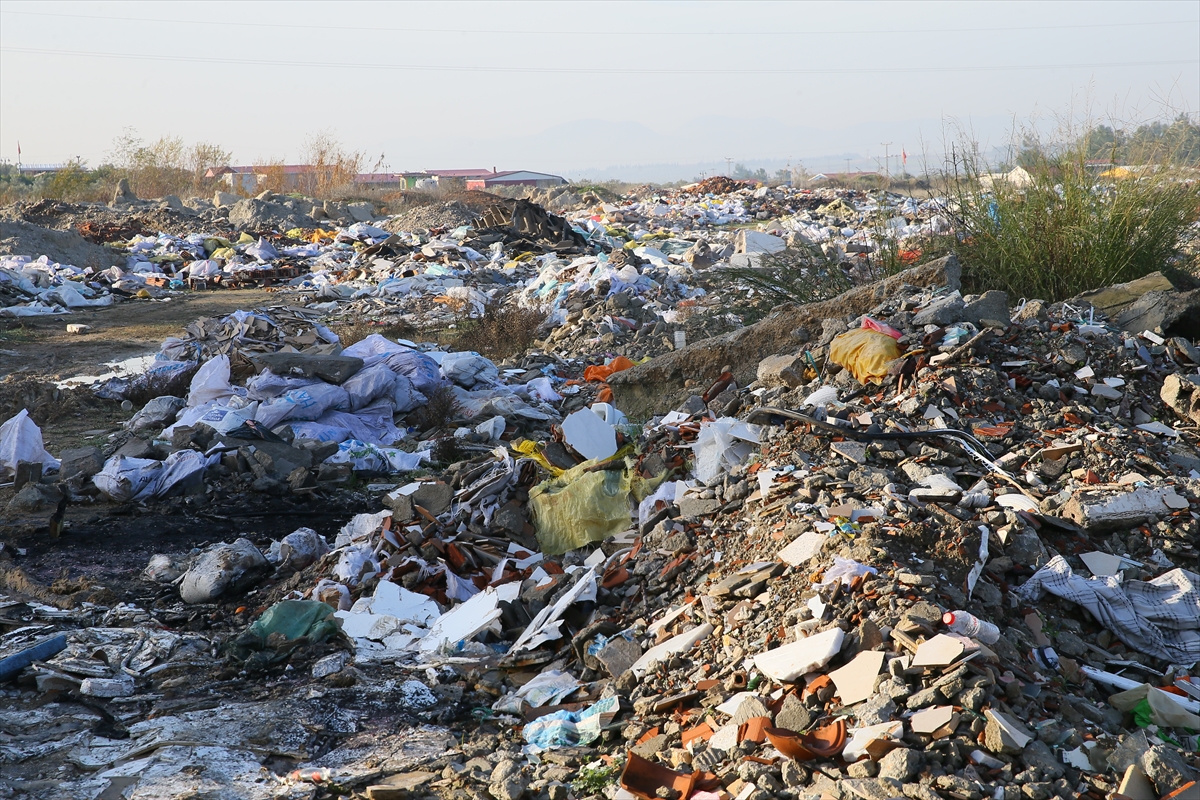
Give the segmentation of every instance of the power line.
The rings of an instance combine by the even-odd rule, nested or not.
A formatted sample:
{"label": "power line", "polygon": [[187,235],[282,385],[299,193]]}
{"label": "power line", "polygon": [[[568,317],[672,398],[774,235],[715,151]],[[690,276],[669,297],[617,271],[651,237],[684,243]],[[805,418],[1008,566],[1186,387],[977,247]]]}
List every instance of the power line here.
{"label": "power line", "polygon": [[1087,69],[1200,64],[1200,59],[1181,59],[1158,61],[1026,65],[903,67],[812,69],[729,69],[723,68],[701,69],[558,67],[471,66],[300,61],[129,53],[114,53],[3,46],[0,52],[71,57],[241,65],[408,71],[488,73],[636,74],[687,75],[752,75],[775,74],[800,75],[892,74],[919,73],[1033,71],[1059,69]]}
{"label": "power line", "polygon": [[[1123,28],[1145,26],[1196,24],[1198,20],[1135,21],[1124,23],[1091,23],[1064,25],[987,27],[983,28],[967,28],[781,31],[777,30],[733,31],[726,30],[716,31],[603,31],[504,29],[427,28],[326,25],[310,25],[295,23],[272,23],[240,21],[233,23],[237,28],[252,27],[279,28],[327,31],[488,35],[506,35],[623,36],[649,36],[660,37],[683,36],[797,36],[878,34],[891,35],[946,33],[972,33],[1111,28]],[[0,14],[43,17],[191,25],[213,25],[227,28],[231,25],[228,21],[137,17],[0,10]]]}

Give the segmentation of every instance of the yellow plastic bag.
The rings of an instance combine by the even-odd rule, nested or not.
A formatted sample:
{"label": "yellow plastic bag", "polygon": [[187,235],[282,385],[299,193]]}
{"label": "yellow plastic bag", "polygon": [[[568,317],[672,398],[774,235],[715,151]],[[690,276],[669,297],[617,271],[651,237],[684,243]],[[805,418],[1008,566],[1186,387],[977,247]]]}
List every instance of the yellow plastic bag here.
{"label": "yellow plastic bag", "polygon": [[632,523],[632,501],[639,501],[653,491],[667,474],[644,480],[633,468],[588,470],[601,462],[592,459],[564,472],[559,476],[537,485],[529,492],[529,506],[538,541],[544,554],[557,555],[599,541],[628,529]]}
{"label": "yellow plastic bag", "polygon": [[900,351],[895,339],[886,334],[868,329],[860,328],[843,333],[834,338],[831,344],[829,359],[832,363],[837,364],[848,370],[861,383],[880,383],[887,374],[889,362],[900,356]]}
{"label": "yellow plastic bag", "polygon": [[559,477],[543,482],[530,491],[529,505],[538,541],[545,555],[558,555],[621,532],[631,525],[630,499],[631,473],[628,469],[586,471],[595,462],[586,462],[565,472]]}

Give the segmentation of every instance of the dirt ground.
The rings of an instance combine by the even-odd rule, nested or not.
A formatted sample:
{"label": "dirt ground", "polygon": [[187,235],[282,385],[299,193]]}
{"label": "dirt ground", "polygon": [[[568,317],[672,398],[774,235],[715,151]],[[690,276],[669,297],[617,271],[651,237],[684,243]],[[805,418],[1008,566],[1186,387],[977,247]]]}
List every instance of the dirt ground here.
{"label": "dirt ground", "polygon": [[[263,289],[246,289],[187,293],[161,301],[132,299],[120,301],[110,307],[81,310],[69,315],[0,320],[0,379],[15,374],[46,379],[61,380],[75,376],[107,372],[104,363],[156,352],[164,339],[181,333],[183,327],[200,317],[225,315],[239,309],[250,309],[275,303],[280,295]],[[67,324],[87,324],[93,329],[85,334],[74,335],[66,333]]]}

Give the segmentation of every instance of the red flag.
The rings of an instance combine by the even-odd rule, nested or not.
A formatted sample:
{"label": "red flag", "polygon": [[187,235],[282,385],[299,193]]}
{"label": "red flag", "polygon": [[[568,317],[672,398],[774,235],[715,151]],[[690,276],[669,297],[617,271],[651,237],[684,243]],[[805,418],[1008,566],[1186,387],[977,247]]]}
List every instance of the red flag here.
{"label": "red flag", "polygon": [[21,153],[21,148],[18,140],[17,147],[17,151],[19,156]]}
{"label": "red flag", "polygon": [[907,162],[907,154],[902,147],[902,162],[905,166]]}

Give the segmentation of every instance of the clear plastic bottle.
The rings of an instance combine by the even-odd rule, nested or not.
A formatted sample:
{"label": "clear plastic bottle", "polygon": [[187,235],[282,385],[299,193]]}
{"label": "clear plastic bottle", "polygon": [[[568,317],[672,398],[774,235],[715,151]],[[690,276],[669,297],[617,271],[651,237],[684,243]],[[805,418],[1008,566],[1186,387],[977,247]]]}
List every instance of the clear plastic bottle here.
{"label": "clear plastic bottle", "polygon": [[977,639],[986,644],[996,643],[1000,635],[998,627],[991,623],[980,619],[964,610],[943,613],[942,621],[951,631],[957,634]]}

